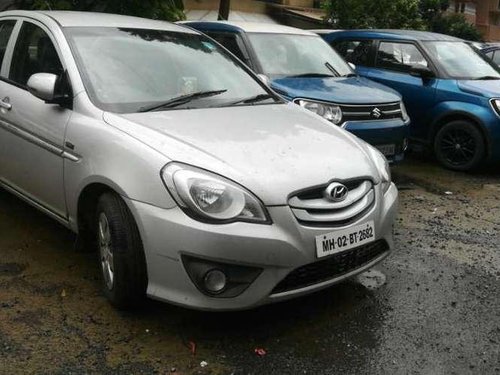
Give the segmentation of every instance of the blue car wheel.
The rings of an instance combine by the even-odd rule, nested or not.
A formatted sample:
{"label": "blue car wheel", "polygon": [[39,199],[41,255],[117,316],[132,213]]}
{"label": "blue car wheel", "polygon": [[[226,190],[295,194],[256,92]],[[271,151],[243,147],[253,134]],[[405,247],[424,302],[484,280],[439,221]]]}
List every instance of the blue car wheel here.
{"label": "blue car wheel", "polygon": [[434,149],[436,157],[443,166],[449,169],[460,171],[467,171],[473,169],[484,159],[485,153],[485,141],[480,131],[475,125],[470,122],[462,120],[456,120],[448,123],[441,128],[436,135],[434,143]]}

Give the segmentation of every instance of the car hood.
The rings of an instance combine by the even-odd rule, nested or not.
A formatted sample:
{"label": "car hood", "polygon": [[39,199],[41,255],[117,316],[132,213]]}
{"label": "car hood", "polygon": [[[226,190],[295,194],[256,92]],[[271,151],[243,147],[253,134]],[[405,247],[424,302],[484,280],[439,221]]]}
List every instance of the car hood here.
{"label": "car hood", "polygon": [[397,92],[385,86],[365,78],[358,77],[333,78],[335,77],[317,78],[282,78],[273,80],[271,86],[281,94],[290,98],[307,98],[331,102],[350,104],[377,104],[400,101],[401,97]]}
{"label": "car hood", "polygon": [[464,80],[456,82],[461,91],[485,97],[492,98],[496,98],[500,97],[500,80]]}
{"label": "car hood", "polygon": [[277,104],[273,105],[239,106],[223,108],[193,109],[131,114],[120,114],[104,113],[104,121],[155,149],[171,160],[190,164],[222,175],[239,183],[254,193],[267,205],[286,205],[290,193],[306,188],[325,184],[334,179],[344,180],[359,177],[371,178],[378,182],[378,173],[367,151],[367,145],[349,133],[335,126],[311,112],[292,104]]}

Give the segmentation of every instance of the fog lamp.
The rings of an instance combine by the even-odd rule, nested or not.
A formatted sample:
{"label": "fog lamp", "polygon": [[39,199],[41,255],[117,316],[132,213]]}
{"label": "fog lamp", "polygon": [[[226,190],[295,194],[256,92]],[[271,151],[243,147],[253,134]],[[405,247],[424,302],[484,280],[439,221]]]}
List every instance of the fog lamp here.
{"label": "fog lamp", "polygon": [[226,287],[227,279],[225,273],[218,269],[211,269],[205,274],[204,279],[204,285],[207,291],[211,293],[219,293],[223,291]]}

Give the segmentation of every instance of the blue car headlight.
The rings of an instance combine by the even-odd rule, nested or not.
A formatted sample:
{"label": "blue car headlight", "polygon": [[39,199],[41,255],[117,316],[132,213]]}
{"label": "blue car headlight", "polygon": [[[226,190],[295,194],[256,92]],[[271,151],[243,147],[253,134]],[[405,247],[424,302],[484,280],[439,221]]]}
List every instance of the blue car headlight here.
{"label": "blue car headlight", "polygon": [[493,109],[498,116],[500,116],[500,99],[491,99],[490,102]]}
{"label": "blue car headlight", "polygon": [[403,121],[406,122],[411,118],[409,116],[407,110],[403,101],[400,102],[400,107]]}
{"label": "blue car headlight", "polygon": [[298,99],[293,101],[302,107],[311,111],[319,115],[329,121],[337,125],[341,123],[343,114],[341,109],[338,105],[321,102],[314,101],[303,99]]}

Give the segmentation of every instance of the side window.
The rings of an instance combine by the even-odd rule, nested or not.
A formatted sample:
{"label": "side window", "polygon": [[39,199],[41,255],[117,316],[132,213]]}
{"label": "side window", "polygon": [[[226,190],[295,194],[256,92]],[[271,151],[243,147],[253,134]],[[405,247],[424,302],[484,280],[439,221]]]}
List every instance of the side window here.
{"label": "side window", "polygon": [[492,59],[495,64],[500,66],[500,50],[496,50],[493,55],[493,58]]}
{"label": "side window", "polygon": [[226,33],[209,32],[205,33],[222,45],[242,61],[248,65],[250,64],[246,55],[243,51],[243,46],[241,41],[238,35],[234,34]]}
{"label": "side window", "polygon": [[50,73],[58,75],[62,74],[63,68],[55,48],[49,36],[39,27],[31,23],[24,22],[22,27],[14,50],[10,72],[9,79],[21,85],[25,86],[31,76],[36,73]]}
{"label": "side window", "polygon": [[372,40],[344,40],[342,41],[334,42],[333,45],[334,49],[347,61],[357,65],[365,66],[370,65],[370,51],[372,44]]}
{"label": "side window", "polygon": [[6,50],[8,43],[14,27],[17,21],[11,20],[8,21],[4,21],[0,22],[0,67],[2,65]]}
{"label": "side window", "polygon": [[428,62],[415,45],[408,43],[380,42],[376,63],[377,67],[393,70],[404,72],[409,72],[412,66],[419,65],[426,67],[428,67]]}

